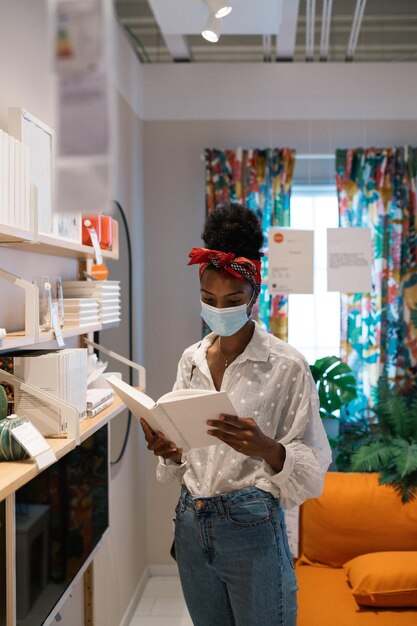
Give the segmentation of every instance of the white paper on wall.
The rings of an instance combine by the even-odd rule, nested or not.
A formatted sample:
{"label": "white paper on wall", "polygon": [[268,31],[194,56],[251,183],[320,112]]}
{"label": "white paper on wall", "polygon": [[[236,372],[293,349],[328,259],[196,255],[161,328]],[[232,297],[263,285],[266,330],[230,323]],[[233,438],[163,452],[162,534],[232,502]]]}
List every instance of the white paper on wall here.
{"label": "white paper on wall", "polygon": [[102,2],[98,0],[59,0],[56,5],[56,31],[55,68],[58,73],[67,72],[81,72],[95,68],[101,63],[103,54],[103,25]]}
{"label": "white paper on wall", "polygon": [[310,230],[301,230],[273,227],[268,230],[268,290],[273,294],[297,293],[302,294],[313,293],[314,232]]}
{"label": "white paper on wall", "polygon": [[97,73],[93,72],[62,77],[58,81],[59,121],[59,156],[70,156],[107,155],[109,148],[109,109],[107,76],[103,73]]}
{"label": "white paper on wall", "polygon": [[345,293],[368,293],[372,291],[372,275],[371,271],[372,251],[371,228],[354,227],[352,228],[333,228],[327,229],[327,246],[328,268],[327,279],[328,291],[339,291]]}

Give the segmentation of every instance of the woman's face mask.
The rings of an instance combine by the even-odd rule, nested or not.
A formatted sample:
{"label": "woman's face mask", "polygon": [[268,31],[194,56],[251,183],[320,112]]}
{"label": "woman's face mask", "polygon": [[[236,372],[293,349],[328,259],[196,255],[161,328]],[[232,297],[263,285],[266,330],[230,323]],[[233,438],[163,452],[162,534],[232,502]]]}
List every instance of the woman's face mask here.
{"label": "woman's face mask", "polygon": [[248,313],[248,309],[253,301],[254,293],[249,303],[233,307],[221,308],[214,307],[201,301],[201,316],[213,332],[220,336],[231,336],[240,330],[248,321],[251,317],[251,313]]}

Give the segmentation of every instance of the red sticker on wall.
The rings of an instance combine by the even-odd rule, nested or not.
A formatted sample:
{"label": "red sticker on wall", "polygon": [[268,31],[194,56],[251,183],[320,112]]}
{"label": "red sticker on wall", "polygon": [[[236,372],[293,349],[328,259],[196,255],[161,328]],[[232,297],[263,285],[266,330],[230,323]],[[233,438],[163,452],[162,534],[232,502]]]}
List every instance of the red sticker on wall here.
{"label": "red sticker on wall", "polygon": [[284,239],[284,235],[281,233],[275,233],[273,237],[274,242],[277,243],[282,243]]}

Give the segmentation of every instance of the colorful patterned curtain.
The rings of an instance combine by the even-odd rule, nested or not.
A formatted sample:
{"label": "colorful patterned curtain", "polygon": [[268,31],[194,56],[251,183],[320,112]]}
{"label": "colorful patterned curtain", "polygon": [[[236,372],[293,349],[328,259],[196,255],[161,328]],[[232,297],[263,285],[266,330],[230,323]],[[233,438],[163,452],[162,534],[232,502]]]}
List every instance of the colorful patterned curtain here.
{"label": "colorful patterned curtain", "polygon": [[255,315],[266,330],[286,341],[288,336],[288,296],[270,296],[266,284],[268,274],[267,231],[270,226],[290,226],[290,199],[292,178],[295,161],[295,152],[288,148],[281,149],[225,150],[207,149],[205,153],[206,175],[206,209],[209,214],[218,204],[229,202],[239,202],[254,211],[261,220],[264,234],[264,256],[262,264],[262,273],[263,283]]}
{"label": "colorful patterned curtain", "polygon": [[351,227],[369,227],[372,233],[373,249],[372,276],[373,293],[342,294],[342,317],[341,342],[342,356],[355,372],[360,394],[351,411],[365,410],[374,405],[377,399],[377,385],[380,377],[387,378],[389,385],[406,390],[416,384],[417,362],[417,213],[416,193],[417,149],[405,148],[338,150],[336,154],[336,173],[340,226]]}

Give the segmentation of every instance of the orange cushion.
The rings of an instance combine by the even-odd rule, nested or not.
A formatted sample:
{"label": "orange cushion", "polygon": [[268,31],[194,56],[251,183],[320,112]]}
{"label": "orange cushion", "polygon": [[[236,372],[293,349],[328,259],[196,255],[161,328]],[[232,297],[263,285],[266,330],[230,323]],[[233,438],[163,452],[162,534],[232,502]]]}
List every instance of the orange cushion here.
{"label": "orange cushion", "polygon": [[359,605],[386,607],[417,607],[417,552],[408,551],[406,552],[379,552],[362,555],[351,560],[344,565],[344,569],[347,575],[354,597]]}
{"label": "orange cushion", "polygon": [[296,570],[297,581],[299,588],[297,594],[298,606],[297,626],[417,626],[417,608],[399,608],[359,607],[350,588],[343,568],[330,568],[322,566],[297,565]]}
{"label": "orange cushion", "polygon": [[357,556],[372,552],[417,550],[417,500],[402,505],[400,498],[392,488],[378,484],[378,474],[327,472],[323,492],[319,498],[308,500],[301,508],[301,552],[300,563],[319,564],[340,567],[349,560]]}

